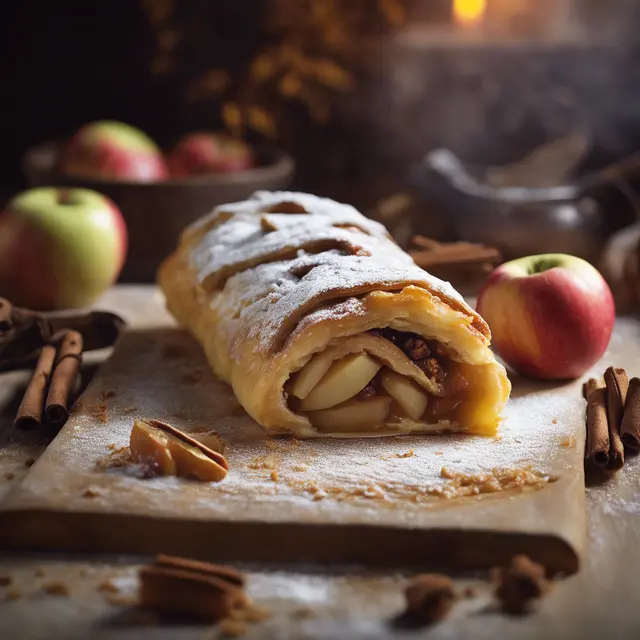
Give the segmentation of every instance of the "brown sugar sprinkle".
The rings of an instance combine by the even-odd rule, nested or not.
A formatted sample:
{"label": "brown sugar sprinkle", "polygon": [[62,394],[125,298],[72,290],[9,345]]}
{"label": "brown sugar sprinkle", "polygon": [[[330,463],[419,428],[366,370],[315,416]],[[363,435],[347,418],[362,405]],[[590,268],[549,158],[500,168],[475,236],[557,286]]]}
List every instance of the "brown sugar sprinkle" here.
{"label": "brown sugar sprinkle", "polygon": [[46,593],[53,595],[66,597],[70,597],[71,593],[68,585],[62,582],[52,582],[43,585],[42,590]]}
{"label": "brown sugar sprinkle", "polygon": [[248,466],[248,468],[258,470],[267,469],[271,470],[276,468],[278,463],[278,457],[272,454],[268,454],[268,455],[255,458]]}
{"label": "brown sugar sprinkle", "polygon": [[120,591],[116,584],[114,584],[112,580],[109,579],[102,582],[97,586],[97,590],[102,593],[119,593]]}
{"label": "brown sugar sprinkle", "polygon": [[12,584],[13,580],[12,578],[13,577],[1,575],[3,576],[0,576],[0,587],[5,587],[11,584]]}

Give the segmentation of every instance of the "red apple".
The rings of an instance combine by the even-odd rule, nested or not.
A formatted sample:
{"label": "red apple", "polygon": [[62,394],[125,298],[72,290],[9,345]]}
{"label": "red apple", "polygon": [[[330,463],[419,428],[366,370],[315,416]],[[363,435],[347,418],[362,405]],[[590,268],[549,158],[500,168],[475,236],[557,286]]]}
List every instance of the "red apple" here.
{"label": "red apple", "polygon": [[246,170],[254,166],[254,155],[250,146],[241,140],[234,139],[224,134],[211,132],[194,132],[183,136],[167,157],[167,161],[171,175],[175,177],[181,177],[195,175],[238,172]]}
{"label": "red apple", "polygon": [[83,126],[67,143],[61,155],[60,169],[67,174],[86,178],[150,182],[165,180],[169,176],[164,158],[160,149],[148,136],[141,131],[124,123],[113,121],[98,121]]}
{"label": "red apple", "polygon": [[124,220],[117,206],[103,195],[89,189],[41,187],[27,191],[15,197],[0,215],[0,296],[7,298],[17,305],[40,310],[50,310],[85,306],[94,300],[117,279],[125,260],[127,245],[127,232]]}
{"label": "red apple", "polygon": [[488,323],[492,333],[492,344],[507,364],[520,373],[541,379],[571,379],[579,377],[601,358],[609,343],[615,320],[615,309],[612,293],[602,276],[592,265],[577,257],[561,254],[547,254],[518,259],[501,265],[492,272],[479,295],[477,309]]}

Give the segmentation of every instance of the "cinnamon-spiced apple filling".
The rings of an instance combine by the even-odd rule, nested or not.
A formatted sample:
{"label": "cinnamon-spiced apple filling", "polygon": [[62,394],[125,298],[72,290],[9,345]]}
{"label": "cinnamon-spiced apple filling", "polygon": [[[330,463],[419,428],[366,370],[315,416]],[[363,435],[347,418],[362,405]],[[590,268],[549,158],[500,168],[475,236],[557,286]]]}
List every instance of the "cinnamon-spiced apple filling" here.
{"label": "cinnamon-spiced apple filling", "polygon": [[334,432],[374,430],[390,422],[406,420],[435,424],[447,424],[457,419],[457,409],[467,400],[469,384],[463,370],[466,366],[455,361],[453,353],[438,341],[424,338],[412,333],[383,328],[348,338],[341,343],[313,356],[301,370],[292,375],[285,388],[290,410],[307,417],[317,430]]}

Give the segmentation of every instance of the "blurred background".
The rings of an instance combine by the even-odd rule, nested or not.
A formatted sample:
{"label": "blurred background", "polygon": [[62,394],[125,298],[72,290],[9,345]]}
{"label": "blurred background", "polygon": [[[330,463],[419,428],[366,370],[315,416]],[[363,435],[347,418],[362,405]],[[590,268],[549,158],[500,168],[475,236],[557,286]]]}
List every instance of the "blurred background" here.
{"label": "blurred background", "polygon": [[[113,197],[130,223],[131,245],[142,243],[134,264],[128,261],[122,279],[150,281],[160,258],[173,246],[179,229],[226,198],[245,198],[256,187],[291,187],[348,202],[386,223],[401,244],[409,246],[415,233],[444,241],[467,241],[497,247],[504,257],[551,251],[576,253],[599,265],[611,236],[635,223],[640,164],[635,154],[640,145],[640,3],[630,0],[182,0],[97,0],[91,3],[24,0],[4,8],[0,29],[3,83],[0,168],[0,198],[5,202],[20,190],[36,184],[83,183],[77,176],[65,175],[49,149],[29,157],[29,150],[47,142],[68,140],[85,122],[114,119],[140,128],[166,151],[192,131],[225,132],[248,143],[261,167],[292,159],[273,173],[241,179],[228,173],[204,189],[202,176],[190,186],[184,175],[159,199],[148,191],[141,195],[98,176],[98,189]],[[159,241],[155,249],[142,245],[152,222]]]}

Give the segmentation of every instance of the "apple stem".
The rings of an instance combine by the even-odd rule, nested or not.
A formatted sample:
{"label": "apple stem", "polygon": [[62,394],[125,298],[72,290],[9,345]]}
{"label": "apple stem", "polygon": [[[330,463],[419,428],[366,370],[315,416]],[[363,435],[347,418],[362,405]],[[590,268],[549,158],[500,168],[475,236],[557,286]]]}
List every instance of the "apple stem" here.
{"label": "apple stem", "polygon": [[58,203],[61,204],[69,204],[71,199],[70,196],[70,191],[67,189],[63,189],[59,191],[58,198]]}

